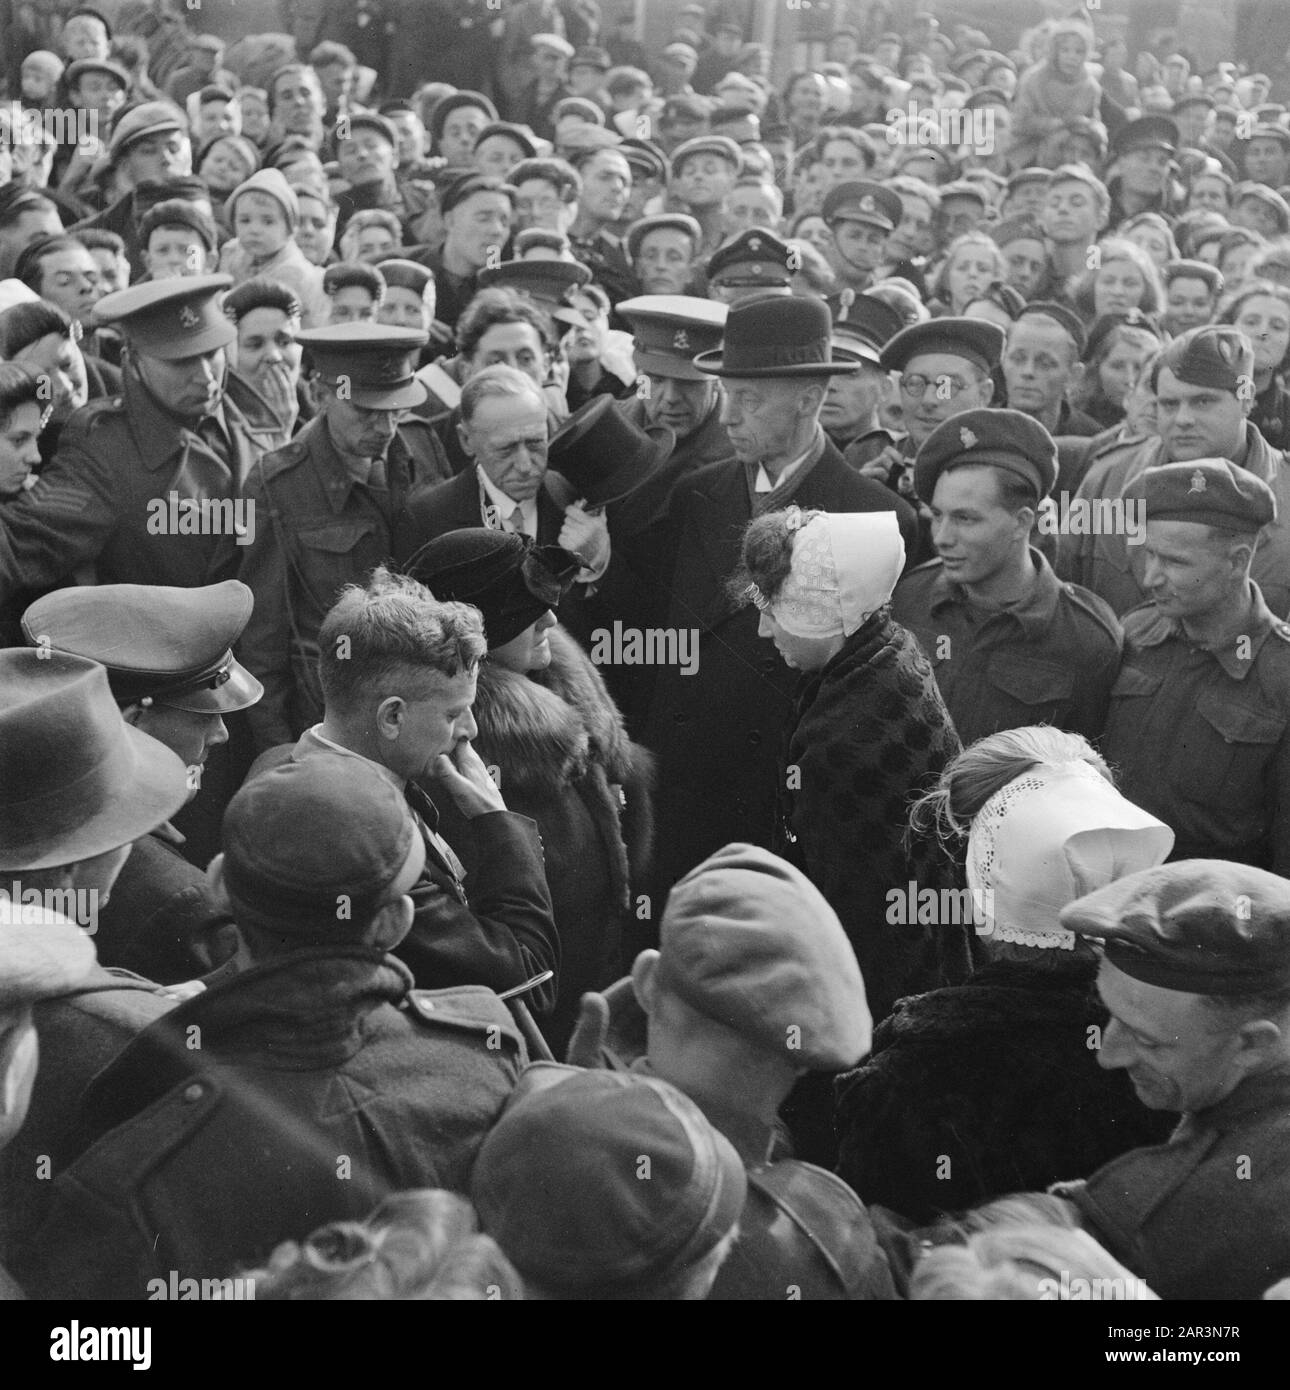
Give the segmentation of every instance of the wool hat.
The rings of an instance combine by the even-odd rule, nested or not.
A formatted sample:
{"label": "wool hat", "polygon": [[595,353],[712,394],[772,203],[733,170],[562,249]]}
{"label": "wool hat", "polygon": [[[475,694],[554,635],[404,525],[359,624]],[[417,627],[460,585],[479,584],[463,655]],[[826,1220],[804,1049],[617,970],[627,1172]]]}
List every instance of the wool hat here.
{"label": "wool hat", "polygon": [[432,150],[437,150],[438,144],[442,137],[448,117],[456,110],[469,107],[484,111],[490,121],[496,121],[498,117],[497,108],[487,96],[474,90],[466,89],[454,92],[440,100],[435,106],[431,115],[429,126]]}
{"label": "wool hat", "polygon": [[671,890],[661,919],[658,985],[702,1013],[804,1070],[837,1071],[854,1065],[869,1051],[872,1023],[857,959],[835,912],[817,888],[795,867],[761,847],[736,843],[725,846],[688,873]]}
{"label": "wool hat", "polygon": [[966,855],[966,873],[976,909],[978,934],[994,940],[1040,949],[1074,949],[1076,936],[1059,921],[1062,910],[1073,901],[1131,873],[1163,863],[1172,849],[1175,836],[1169,827],[1128,800],[1088,762],[1077,760],[1032,766],[991,796],[972,819]]}
{"label": "wool hat", "polygon": [[1067,906],[1060,915],[1062,927],[1103,944],[1106,960],[1130,977],[1156,987],[1190,993],[1227,997],[1277,991],[1290,987],[1290,881],[1258,868],[1229,861],[1196,859],[1149,868],[1115,881]]}
{"label": "wool hat", "polygon": [[451,531],[430,540],[413,555],[406,566],[407,573],[431,590],[437,600],[470,603],[481,611],[489,647],[497,648],[513,640],[550,610],[557,610],[582,565],[582,557],[555,545],[536,545],[530,536],[478,526]]}
{"label": "wool hat", "polygon": [[589,1071],[540,1065],[527,1071],[479,1150],[470,1190],[482,1224],[525,1278],[567,1297],[611,1297],[640,1283],[662,1281],[698,1263],[735,1227],[747,1198],[747,1176],[737,1151],[687,1096],[661,1079],[635,1072]]}
{"label": "wool hat", "polygon": [[299,222],[299,203],[284,174],[276,168],[258,169],[252,176],[237,187],[229,196],[226,203],[226,212],[231,222],[235,216],[236,203],[243,194],[250,192],[260,193],[276,201],[282,209],[289,228],[294,231]]}
{"label": "wool hat", "polygon": [[236,918],[285,936],[328,936],[340,941],[359,940],[379,906],[408,892],[420,877],[425,861],[425,843],[408,806],[391,780],[369,761],[355,756],[327,752],[284,763],[248,780],[229,802],[221,827],[224,883]]}

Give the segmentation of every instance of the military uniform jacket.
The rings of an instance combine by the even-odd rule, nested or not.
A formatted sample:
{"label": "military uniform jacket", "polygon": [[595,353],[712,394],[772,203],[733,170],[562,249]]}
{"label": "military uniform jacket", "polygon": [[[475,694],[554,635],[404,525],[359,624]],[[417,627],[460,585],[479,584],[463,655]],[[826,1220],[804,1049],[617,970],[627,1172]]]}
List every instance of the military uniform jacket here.
{"label": "military uniform jacket", "polygon": [[1284,876],[1290,872],[1290,626],[1273,617],[1255,584],[1251,612],[1243,633],[1219,651],[1193,647],[1180,626],[1148,604],[1126,615],[1124,664],[1112,691],[1102,752],[1119,770],[1119,786],[1125,796],[1172,827],[1177,836],[1172,859],[1220,858],[1253,864]]}
{"label": "military uniform jacket", "polygon": [[34,487],[5,505],[0,523],[0,598],[19,589],[44,591],[68,581],[78,569],[92,565],[98,583],[135,583],[192,587],[216,583],[236,575],[239,554],[232,506],[218,514],[219,533],[195,528],[176,534],[171,517],[199,519],[201,502],[237,499],[256,459],[285,442],[286,433],[266,407],[263,418],[252,418],[225,398],[222,407],[230,461],[164,411],[133,370],[125,371],[122,395],[96,400],[74,412],[64,428],[56,456]]}
{"label": "military uniform jacket", "polygon": [[[1058,535],[1058,574],[1095,592],[1121,616],[1148,599],[1141,582],[1145,564],[1142,544],[1129,545],[1123,526],[1115,526],[1110,534],[1075,533],[1068,529]],[[1251,577],[1259,584],[1273,613],[1290,614],[1290,457],[1269,445],[1253,424],[1246,421],[1244,457],[1232,460],[1268,484],[1277,498],[1278,519],[1263,530],[1252,565]],[[1075,496],[1090,503],[1123,498],[1125,490],[1146,468],[1169,462],[1157,437],[1094,462]]]}
{"label": "military uniform jacket", "polygon": [[915,635],[931,662],[943,696],[964,746],[998,730],[1047,723],[1095,740],[1101,735],[1112,687],[1119,669],[1122,643],[1121,627],[1107,603],[1077,585],[1059,581],[1041,553],[1031,550],[1036,577],[1033,593],[1021,603],[996,612],[973,606],[961,585],[949,581],[938,558],[914,569],[897,584],[892,603],[892,616]]}
{"label": "military uniform jacket", "polygon": [[1257,1300],[1269,1286],[1290,1275],[1290,1227],[1285,1214],[1290,1202],[1290,1074],[1283,1070],[1249,1078],[1224,1100],[1202,1112],[1185,1116],[1167,1144],[1133,1150],[1105,1165],[1085,1181],[1062,1184],[1052,1190],[1074,1203],[1089,1231],[1163,1299]]}
{"label": "military uniform jacket", "polygon": [[376,488],[355,482],[334,448],[325,417],[319,415],[288,444],[265,457],[253,470],[245,494],[257,504],[254,541],[245,548],[238,577],[254,591],[255,608],[239,645],[239,658],[264,683],[264,697],[247,713],[260,750],[292,740],[322,716],[321,692],[317,684],[317,633],[343,585],[363,582],[375,567],[389,560],[406,558],[396,552],[395,525],[413,485],[420,481],[416,463],[401,436],[396,434],[386,457],[387,488]]}
{"label": "military uniform jacket", "polygon": [[143,1299],[154,1277],[220,1278],[265,1259],[281,1240],[300,1239],[327,1221],[362,1218],[389,1192],[424,1186],[466,1192],[479,1146],[501,1111],[527,1057],[506,1005],[485,988],[416,992],[406,967],[372,947],[340,946],[298,950],[253,968],[179,1006],[143,1032],[91,1085],[83,1102],[84,1131],[93,1143],[55,1182],[48,1215],[13,1273],[34,1297]]}
{"label": "military uniform jacket", "polygon": [[704,467],[677,483],[665,512],[637,535],[614,539],[614,555],[599,594],[608,622],[697,633],[698,669],[686,675],[680,663],[658,666],[639,739],[658,756],[657,818],[659,891],[719,847],[736,840],[770,847],[781,740],[792,714],[798,674],[783,663],[769,640],[758,637],[759,614],[754,606],[739,607],[726,592],[726,583],[738,567],[743,532],[754,514],[791,505],[837,512],[896,510],[907,548],[912,546],[915,527],[912,510],[882,484],[855,474],[820,431],[815,463],[809,459],[775,492],[758,496],[755,509],[749,468],[734,458]]}

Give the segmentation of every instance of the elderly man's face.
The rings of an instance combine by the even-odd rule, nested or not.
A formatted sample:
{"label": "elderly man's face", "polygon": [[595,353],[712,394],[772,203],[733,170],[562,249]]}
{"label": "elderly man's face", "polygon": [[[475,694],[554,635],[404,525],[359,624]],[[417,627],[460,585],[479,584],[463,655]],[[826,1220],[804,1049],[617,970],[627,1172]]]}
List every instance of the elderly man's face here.
{"label": "elderly man's face", "polygon": [[[795,444],[803,417],[811,411],[803,399],[809,388],[799,381],[772,379],[726,379],[721,418],[740,461],[756,463],[783,458]],[[815,393],[821,401],[823,396],[822,383],[815,383]]]}
{"label": "elderly man's face", "polygon": [[535,497],[540,489],[547,469],[548,428],[546,404],[539,390],[515,396],[489,396],[480,400],[470,421],[459,426],[460,437],[465,450],[494,485],[517,504]]}
{"label": "elderly man's face", "polygon": [[1209,1009],[1202,996],[1165,989],[1136,980],[1104,959],[1099,970],[1097,989],[1111,1016],[1097,1054],[1099,1065],[1108,1070],[1125,1069],[1141,1103],[1152,1109],[1189,1113],[1207,1109],[1227,1097],[1248,1073],[1248,1058],[1239,1031]]}

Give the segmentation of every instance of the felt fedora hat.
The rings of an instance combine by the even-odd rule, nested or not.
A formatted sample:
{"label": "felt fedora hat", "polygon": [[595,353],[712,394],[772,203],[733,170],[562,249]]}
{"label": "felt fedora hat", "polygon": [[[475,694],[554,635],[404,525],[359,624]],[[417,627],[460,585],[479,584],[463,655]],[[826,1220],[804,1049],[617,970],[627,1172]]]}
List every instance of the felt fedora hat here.
{"label": "felt fedora hat", "polygon": [[828,307],[821,301],[772,292],[751,297],[732,306],[727,317],[722,348],[696,356],[694,366],[717,377],[752,378],[821,377],[860,371],[858,361],[833,358],[831,351],[832,322]]}
{"label": "felt fedora hat", "polygon": [[671,454],[675,446],[675,434],[666,427],[641,428],[615,408],[614,398],[606,394],[597,395],[571,415],[552,438],[548,448],[548,466],[565,478],[574,490],[575,496],[584,499],[588,506],[597,507],[621,499],[644,482]]}
{"label": "felt fedora hat", "polygon": [[0,651],[0,865],[3,870],[48,868],[91,858],[130,843],[168,819],[186,802],[189,791],[187,773],[182,760],[157,740],[124,723],[103,666],[88,659],[42,648],[17,648]]}

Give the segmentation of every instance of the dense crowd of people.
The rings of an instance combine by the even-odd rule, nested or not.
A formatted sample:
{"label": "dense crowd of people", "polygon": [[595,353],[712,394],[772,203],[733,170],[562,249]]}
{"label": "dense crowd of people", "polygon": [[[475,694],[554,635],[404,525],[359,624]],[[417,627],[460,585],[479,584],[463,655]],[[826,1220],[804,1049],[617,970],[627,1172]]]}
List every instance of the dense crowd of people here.
{"label": "dense crowd of people", "polygon": [[844,7],[818,61],[776,79],[747,5],[685,6],[656,52],[618,0],[290,4],[280,34],[221,41],[176,0],[117,8],[14,5],[3,42],[11,111],[0,170],[0,1296],[41,1299],[1243,1299],[1290,1297],[1290,120],[1290,53],[1265,75],[1164,45],[1132,54],[1100,14],[1057,0],[1039,25],[1001,37],[883,5]]}

